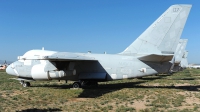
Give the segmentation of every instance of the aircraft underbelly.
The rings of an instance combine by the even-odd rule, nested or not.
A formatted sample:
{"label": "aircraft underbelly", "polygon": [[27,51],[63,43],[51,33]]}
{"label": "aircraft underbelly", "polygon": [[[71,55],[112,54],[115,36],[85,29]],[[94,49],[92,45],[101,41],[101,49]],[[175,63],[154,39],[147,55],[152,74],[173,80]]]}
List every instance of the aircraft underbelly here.
{"label": "aircraft underbelly", "polygon": [[79,79],[84,80],[84,79],[91,80],[93,79],[98,80],[105,80],[106,78],[107,73],[82,73],[79,75]]}

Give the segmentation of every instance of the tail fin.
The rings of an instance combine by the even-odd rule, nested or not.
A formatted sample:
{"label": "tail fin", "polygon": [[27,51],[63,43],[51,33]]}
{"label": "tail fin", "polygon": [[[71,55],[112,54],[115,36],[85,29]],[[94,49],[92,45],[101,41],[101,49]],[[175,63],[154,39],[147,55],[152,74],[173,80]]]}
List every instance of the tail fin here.
{"label": "tail fin", "polygon": [[186,45],[188,40],[186,39],[180,39],[175,52],[173,59],[171,61],[172,65],[170,69],[169,68],[169,72],[176,71],[179,69],[179,66],[187,66],[187,59],[183,57],[186,55],[187,55],[185,49]]}
{"label": "tail fin", "polygon": [[184,53],[183,58],[187,58],[188,54],[188,51],[185,50]]}
{"label": "tail fin", "polygon": [[174,55],[175,63],[175,64],[179,64],[181,61],[184,55],[186,46],[188,40],[186,39],[180,39],[177,47]]}
{"label": "tail fin", "polygon": [[181,35],[185,24],[189,14],[190,10],[192,6],[190,5],[182,5],[177,4],[179,5],[173,5],[168,8],[159,18],[142,33],[133,43],[122,52],[120,54],[126,55],[141,54],[173,54],[175,51],[179,41]]}
{"label": "tail fin", "polygon": [[182,57],[181,63],[180,63],[182,68],[187,68],[188,67],[188,63],[187,59],[188,51],[185,51],[184,54],[183,59]]}

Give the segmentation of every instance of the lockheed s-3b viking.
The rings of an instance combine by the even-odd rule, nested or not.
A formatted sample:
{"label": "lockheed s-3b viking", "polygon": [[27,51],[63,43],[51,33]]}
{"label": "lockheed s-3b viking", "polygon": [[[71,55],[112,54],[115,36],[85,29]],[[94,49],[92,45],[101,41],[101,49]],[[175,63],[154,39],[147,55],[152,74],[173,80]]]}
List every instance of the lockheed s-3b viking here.
{"label": "lockheed s-3b viking", "polygon": [[27,52],[22,56],[19,56],[17,61],[11,64],[7,67],[6,72],[11,75],[17,76],[16,80],[19,80],[24,87],[30,86],[30,81],[43,80],[68,80],[75,81],[73,84],[73,88],[79,88],[84,85],[92,84],[96,84],[100,81],[107,81],[131,78],[141,77],[161,73],[167,71],[170,69],[167,65],[172,59],[180,38],[190,11],[191,5],[178,4],[170,6],[155,22],[153,22],[150,26],[130,45],[123,51],[117,54],[104,54],[82,53],[60,52],[44,50],[31,50]]}

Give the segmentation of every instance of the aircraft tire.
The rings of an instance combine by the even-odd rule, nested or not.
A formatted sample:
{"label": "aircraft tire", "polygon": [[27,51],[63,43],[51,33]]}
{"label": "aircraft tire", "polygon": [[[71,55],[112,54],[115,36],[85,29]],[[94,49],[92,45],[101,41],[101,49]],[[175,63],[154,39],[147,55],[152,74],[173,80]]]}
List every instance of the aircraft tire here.
{"label": "aircraft tire", "polygon": [[94,81],[81,81],[81,86],[98,86],[98,82]]}
{"label": "aircraft tire", "polygon": [[30,82],[26,82],[28,86],[29,88],[31,84],[30,83]]}
{"label": "aircraft tire", "polygon": [[81,88],[81,86],[80,82],[74,82],[72,86],[74,87],[72,88]]}
{"label": "aircraft tire", "polygon": [[21,85],[24,87],[29,87],[30,86],[30,82],[25,82]]}
{"label": "aircraft tire", "polygon": [[24,81],[20,81],[20,84],[23,85]]}
{"label": "aircraft tire", "polygon": [[92,82],[92,84],[93,86],[98,87],[98,82]]}

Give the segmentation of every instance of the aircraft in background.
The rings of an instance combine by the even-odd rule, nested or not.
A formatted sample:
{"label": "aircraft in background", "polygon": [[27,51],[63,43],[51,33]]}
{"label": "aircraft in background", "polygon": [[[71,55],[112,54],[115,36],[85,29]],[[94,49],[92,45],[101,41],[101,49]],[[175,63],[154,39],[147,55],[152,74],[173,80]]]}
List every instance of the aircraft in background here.
{"label": "aircraft in background", "polygon": [[0,70],[5,70],[8,65],[6,61],[6,59],[4,63],[5,64],[0,65]]}
{"label": "aircraft in background", "polygon": [[189,67],[190,68],[200,69],[200,65],[196,64],[190,64]]}
{"label": "aircraft in background", "polygon": [[189,52],[185,50],[184,53],[183,57],[180,64],[181,70],[184,69],[188,68],[189,67],[187,59],[188,53]]}
{"label": "aircraft in background", "polygon": [[182,69],[181,64],[182,62],[182,66],[187,66],[184,64],[187,64],[183,61],[186,61],[187,58],[183,56],[186,56],[185,51],[186,46],[188,41],[188,39],[180,39],[178,45],[176,49],[176,51],[173,58],[171,62],[173,63],[172,67],[170,71],[171,72],[176,72],[181,70]]}
{"label": "aircraft in background", "polygon": [[6,69],[6,65],[0,65],[0,70],[5,70]]}
{"label": "aircraft in background", "polygon": [[95,85],[100,81],[107,81],[123,79],[141,77],[160,73],[165,72],[169,70],[168,64],[172,59],[180,38],[183,30],[191,8],[191,5],[177,4],[179,5],[172,5],[152,24],[129,46],[122,52],[117,54],[104,54],[82,53],[58,52],[54,51],[40,50],[31,50],[27,52],[22,56],[19,56],[17,61],[11,64],[7,67],[6,72],[11,75],[17,76],[17,80],[19,80],[24,87],[30,86],[30,81],[41,80],[68,80],[75,81],[73,84],[73,88],[79,88],[84,85]]}

